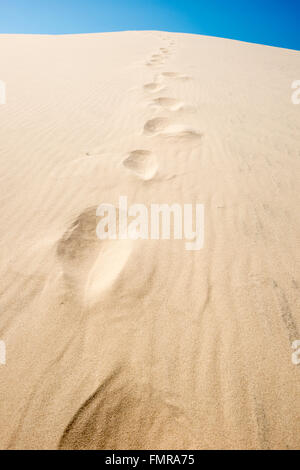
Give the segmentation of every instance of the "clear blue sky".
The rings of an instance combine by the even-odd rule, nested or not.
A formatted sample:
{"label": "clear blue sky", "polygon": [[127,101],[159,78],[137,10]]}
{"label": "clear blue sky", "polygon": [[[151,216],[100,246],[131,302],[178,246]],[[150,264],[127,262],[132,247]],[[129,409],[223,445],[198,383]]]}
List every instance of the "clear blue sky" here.
{"label": "clear blue sky", "polygon": [[236,39],[246,41],[300,50],[300,0],[181,0],[0,0],[0,33],[24,33],[57,34],[97,32],[128,30],[162,30],[166,31],[195,33]]}

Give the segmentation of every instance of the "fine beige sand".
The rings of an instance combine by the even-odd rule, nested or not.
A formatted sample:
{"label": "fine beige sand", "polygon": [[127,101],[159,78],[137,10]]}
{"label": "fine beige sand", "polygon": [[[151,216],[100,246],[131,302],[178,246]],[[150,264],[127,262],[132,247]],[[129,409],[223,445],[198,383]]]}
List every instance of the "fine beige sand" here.
{"label": "fine beige sand", "polygon": [[[292,363],[292,343],[300,338],[300,106],[293,105],[291,83],[300,77],[300,52],[209,37],[150,31],[61,36],[1,35],[0,77],[7,85],[7,103],[0,106],[1,223],[0,308],[0,339],[6,342],[6,365],[0,365],[0,448],[5,449],[292,449],[300,448],[300,367]],[[96,235],[96,207],[102,203],[118,204],[120,194],[128,196],[128,203],[205,204],[205,244],[201,251],[186,251],[184,240],[99,240]]]}

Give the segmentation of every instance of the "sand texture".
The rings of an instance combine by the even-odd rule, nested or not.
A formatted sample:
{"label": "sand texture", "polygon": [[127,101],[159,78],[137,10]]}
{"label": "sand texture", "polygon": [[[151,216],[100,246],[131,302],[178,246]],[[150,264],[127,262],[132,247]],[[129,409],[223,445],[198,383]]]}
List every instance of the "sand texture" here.
{"label": "sand texture", "polygon": [[[0,77],[7,85],[7,103],[0,106],[0,198],[1,204],[0,263],[0,339],[6,343],[6,365],[0,365],[0,449],[295,449],[300,447],[300,368],[291,361],[293,341],[300,340],[300,107],[291,104],[292,82],[300,77],[300,52],[202,36],[149,31],[60,36],[0,35]],[[96,233],[96,209],[100,203],[118,204],[120,194],[128,197],[128,203],[205,204],[205,240],[203,250],[187,252],[184,240],[98,240]]]}

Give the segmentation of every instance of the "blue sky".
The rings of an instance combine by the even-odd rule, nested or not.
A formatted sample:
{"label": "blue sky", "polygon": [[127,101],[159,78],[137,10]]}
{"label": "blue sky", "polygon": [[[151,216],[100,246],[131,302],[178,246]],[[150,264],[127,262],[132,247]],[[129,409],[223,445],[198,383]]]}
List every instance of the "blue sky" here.
{"label": "blue sky", "polygon": [[0,0],[0,33],[24,33],[59,34],[129,30],[158,30],[204,34],[300,50],[300,0],[251,0],[247,1],[227,0]]}

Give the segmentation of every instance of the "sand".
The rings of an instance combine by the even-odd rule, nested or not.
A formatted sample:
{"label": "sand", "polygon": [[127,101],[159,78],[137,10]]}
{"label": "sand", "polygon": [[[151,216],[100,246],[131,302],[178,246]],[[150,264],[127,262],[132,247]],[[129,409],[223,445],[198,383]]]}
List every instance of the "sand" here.
{"label": "sand", "polygon": [[[300,106],[291,104],[292,82],[299,78],[300,52],[202,36],[149,31],[60,36],[1,35],[1,77],[7,87],[7,103],[0,106],[1,221],[0,310],[0,339],[6,343],[6,365],[0,365],[0,448],[6,449],[295,449],[300,447],[300,369],[291,360],[293,341],[300,339]],[[99,240],[96,235],[96,209],[100,203],[117,204],[120,195],[128,196],[128,203],[205,204],[205,244],[200,251],[186,251],[184,240]]]}

